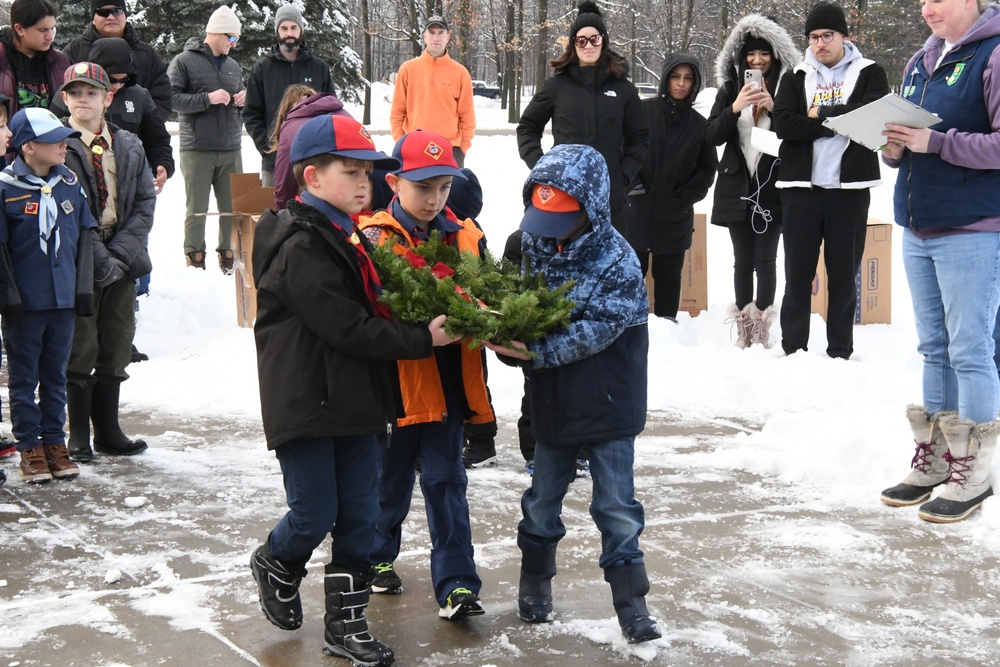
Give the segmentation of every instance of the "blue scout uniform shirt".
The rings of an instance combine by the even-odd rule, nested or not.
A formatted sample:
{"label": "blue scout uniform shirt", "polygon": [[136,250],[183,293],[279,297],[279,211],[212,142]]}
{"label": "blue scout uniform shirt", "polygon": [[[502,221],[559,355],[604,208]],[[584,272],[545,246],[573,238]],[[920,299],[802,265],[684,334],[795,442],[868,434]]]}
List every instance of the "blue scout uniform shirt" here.
{"label": "blue scout uniform shirt", "polygon": [[[45,242],[46,250],[42,250],[39,223],[41,192],[37,189],[17,185],[0,179],[0,243],[6,244],[10,254],[14,279],[25,310],[40,310],[64,308],[74,308],[75,302],[77,248],[80,230],[97,227],[76,174],[62,164],[52,168],[58,170],[63,178],[51,189],[57,212],[55,227]],[[20,156],[10,165],[2,171],[18,180],[32,174],[31,170]]]}

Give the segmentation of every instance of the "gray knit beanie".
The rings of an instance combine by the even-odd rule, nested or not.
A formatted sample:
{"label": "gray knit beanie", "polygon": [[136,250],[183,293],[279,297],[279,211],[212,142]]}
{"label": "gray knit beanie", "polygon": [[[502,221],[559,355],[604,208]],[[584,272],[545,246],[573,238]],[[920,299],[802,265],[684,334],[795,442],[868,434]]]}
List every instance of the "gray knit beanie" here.
{"label": "gray knit beanie", "polygon": [[300,30],[304,30],[303,19],[301,12],[295,5],[287,4],[280,7],[275,13],[274,28],[277,34],[279,26],[284,22],[291,21],[295,23],[299,26]]}

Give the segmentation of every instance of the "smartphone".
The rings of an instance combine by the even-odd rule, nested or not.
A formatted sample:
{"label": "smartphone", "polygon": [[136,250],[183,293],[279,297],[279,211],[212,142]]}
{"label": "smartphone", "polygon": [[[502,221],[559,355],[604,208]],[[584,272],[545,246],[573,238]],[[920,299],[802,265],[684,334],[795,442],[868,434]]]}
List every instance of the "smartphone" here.
{"label": "smartphone", "polygon": [[746,69],[744,75],[744,84],[753,82],[757,88],[763,88],[762,72],[757,69]]}

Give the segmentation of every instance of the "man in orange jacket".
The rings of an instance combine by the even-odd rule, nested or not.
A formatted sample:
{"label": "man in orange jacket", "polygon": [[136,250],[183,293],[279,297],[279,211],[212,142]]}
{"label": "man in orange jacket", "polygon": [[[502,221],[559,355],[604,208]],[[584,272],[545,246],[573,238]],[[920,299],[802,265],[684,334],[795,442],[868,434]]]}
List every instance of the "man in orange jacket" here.
{"label": "man in orange jacket", "polygon": [[405,134],[418,129],[435,132],[450,140],[457,165],[464,168],[464,158],[470,147],[476,126],[471,78],[467,68],[449,57],[446,49],[451,36],[446,20],[439,16],[431,16],[426,23],[422,37],[426,48],[420,56],[407,61],[398,70],[391,108],[390,121],[393,139],[397,141]]}

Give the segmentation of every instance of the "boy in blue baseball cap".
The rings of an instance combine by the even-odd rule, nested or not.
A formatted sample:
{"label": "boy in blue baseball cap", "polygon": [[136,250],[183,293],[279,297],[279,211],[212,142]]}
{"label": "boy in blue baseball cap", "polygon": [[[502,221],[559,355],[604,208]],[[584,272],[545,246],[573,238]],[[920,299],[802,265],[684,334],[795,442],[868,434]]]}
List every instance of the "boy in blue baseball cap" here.
{"label": "boy in blue baseball cap", "polygon": [[[478,595],[482,584],[474,561],[469,508],[466,496],[468,481],[462,458],[465,422],[481,424],[494,420],[485,385],[482,352],[463,344],[437,348],[424,358],[398,362],[405,414],[392,438],[392,447],[383,451],[379,493],[380,510],[372,556],[376,569],[372,582],[373,593],[402,593],[402,581],[393,567],[400,550],[402,525],[409,511],[418,461],[432,547],[431,556],[432,583],[442,619],[457,620],[485,613]],[[454,158],[449,140],[433,132],[415,131],[400,137],[392,153],[401,165],[385,177],[395,196],[386,210],[360,220],[359,226],[372,243],[389,246],[402,255],[437,232],[450,245],[481,255],[486,243],[482,232],[471,219],[459,220],[446,205],[453,178],[465,179]]]}
{"label": "boy in blue baseball cap", "polygon": [[382,288],[368,253],[372,246],[356,230],[350,216],[360,211],[368,196],[372,168],[396,169],[398,161],[376,150],[368,130],[351,117],[324,115],[308,120],[299,130],[290,149],[294,172],[303,190],[281,213],[265,212],[256,226],[252,261],[258,307],[255,325],[262,417],[268,448],[274,451],[282,470],[289,510],[249,561],[265,616],[280,629],[295,630],[302,625],[302,607],[298,589],[313,551],[332,533],[332,560],[325,568],[324,586],[326,600],[324,652],[367,665],[389,665],[395,659],[391,649],[370,636],[364,613],[369,597],[370,554],[378,511],[376,435],[392,431],[399,413],[395,359],[420,359],[432,354],[433,347],[453,342],[443,329],[445,316],[438,316],[426,328],[391,322],[387,308],[377,301]]}
{"label": "boy in blue baseball cap", "polygon": [[84,316],[94,314],[94,286],[110,283],[123,275],[96,238],[97,223],[90,211],[77,175],[65,166],[67,139],[80,136],[80,132],[64,126],[47,108],[23,108],[10,119],[11,143],[18,157],[0,173],[0,244],[7,246],[2,268],[4,283],[15,288],[4,290],[2,331],[8,357],[10,409],[13,434],[17,442],[22,478],[32,484],[76,477],[80,470],[69,458],[65,440],[66,372],[74,334],[74,312]]}

